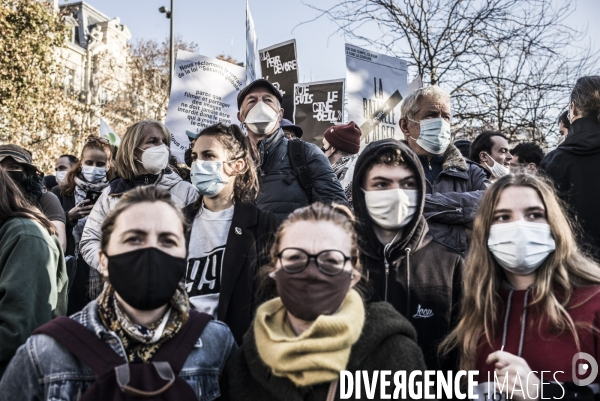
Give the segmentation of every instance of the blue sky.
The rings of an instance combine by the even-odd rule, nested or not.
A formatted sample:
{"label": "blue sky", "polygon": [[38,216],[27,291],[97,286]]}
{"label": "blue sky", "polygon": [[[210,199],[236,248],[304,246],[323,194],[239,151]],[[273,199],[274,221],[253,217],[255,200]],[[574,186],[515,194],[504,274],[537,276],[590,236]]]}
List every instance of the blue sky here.
{"label": "blue sky", "polygon": [[[340,78],[345,77],[344,39],[340,33],[336,33],[336,24],[325,18],[303,25],[298,24],[312,19],[319,14],[303,3],[317,4],[323,8],[336,4],[336,0],[285,0],[281,1],[265,0],[250,0],[250,6],[256,28],[259,44],[259,49],[294,38],[297,42],[300,80],[306,82]],[[175,0],[175,32],[183,37],[185,41],[192,41],[198,43],[201,55],[214,56],[220,53],[230,54],[239,61],[245,61],[245,0]],[[89,0],[88,3],[110,17],[119,17],[122,23],[128,26],[133,35],[133,40],[140,38],[151,38],[162,40],[169,35],[169,20],[157,11],[160,6],[170,6],[170,0]],[[600,0],[578,0],[576,10],[569,18],[569,23],[579,27],[588,26],[588,38],[596,47],[600,46],[600,26],[597,19],[600,14]]]}

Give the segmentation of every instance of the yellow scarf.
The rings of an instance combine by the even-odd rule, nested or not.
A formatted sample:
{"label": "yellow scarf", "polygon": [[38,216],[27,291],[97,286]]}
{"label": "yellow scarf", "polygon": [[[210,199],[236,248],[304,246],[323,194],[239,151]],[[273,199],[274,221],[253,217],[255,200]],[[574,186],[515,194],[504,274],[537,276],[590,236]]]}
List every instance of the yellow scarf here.
{"label": "yellow scarf", "polygon": [[310,386],[318,383],[329,382],[339,378],[340,371],[346,369],[352,345],[359,339],[365,320],[365,312],[363,302],[359,294],[352,288],[348,293],[339,311],[333,315],[322,315],[318,317],[311,327],[299,336],[294,333],[287,318],[287,311],[279,298],[272,299],[259,307],[254,323],[254,332],[259,355],[266,365],[270,367],[274,375],[287,378],[299,387]]}

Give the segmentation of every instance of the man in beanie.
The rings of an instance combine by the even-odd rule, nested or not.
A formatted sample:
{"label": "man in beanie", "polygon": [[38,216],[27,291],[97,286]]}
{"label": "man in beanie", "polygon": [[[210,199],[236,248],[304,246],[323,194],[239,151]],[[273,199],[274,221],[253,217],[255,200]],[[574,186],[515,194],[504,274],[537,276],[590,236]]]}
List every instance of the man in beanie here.
{"label": "man in beanie", "polygon": [[352,121],[347,124],[337,125],[327,129],[323,135],[323,146],[321,149],[328,158],[332,166],[333,170],[344,189],[344,191],[352,208],[352,172],[345,181],[345,178],[350,167],[353,166],[360,150],[360,143],[361,133],[360,129],[355,122]]}
{"label": "man in beanie", "polygon": [[237,98],[238,110],[238,119],[246,128],[258,168],[259,192],[255,201],[259,209],[272,212],[280,222],[296,209],[316,201],[347,204],[346,196],[327,159],[315,144],[302,141],[289,140],[285,137],[281,122],[283,114],[281,106],[282,94],[266,79],[257,79],[240,91]]}

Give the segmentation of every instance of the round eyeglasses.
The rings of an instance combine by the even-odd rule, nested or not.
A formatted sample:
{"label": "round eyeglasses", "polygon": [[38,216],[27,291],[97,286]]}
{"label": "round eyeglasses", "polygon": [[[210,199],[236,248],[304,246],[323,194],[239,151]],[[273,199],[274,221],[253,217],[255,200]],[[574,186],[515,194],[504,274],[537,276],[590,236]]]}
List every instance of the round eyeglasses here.
{"label": "round eyeglasses", "polygon": [[286,248],[276,254],[284,271],[291,274],[301,273],[307,267],[311,259],[313,259],[319,271],[327,275],[332,276],[338,275],[342,272],[347,261],[354,259],[337,250],[325,250],[315,254],[310,254],[302,249],[296,248]]}

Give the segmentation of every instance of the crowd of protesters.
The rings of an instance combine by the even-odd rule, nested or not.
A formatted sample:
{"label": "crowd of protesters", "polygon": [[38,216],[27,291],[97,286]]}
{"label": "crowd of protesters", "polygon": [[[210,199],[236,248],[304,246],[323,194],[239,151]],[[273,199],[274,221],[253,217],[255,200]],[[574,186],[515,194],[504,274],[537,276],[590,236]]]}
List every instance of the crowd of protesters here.
{"label": "crowd of protesters", "polygon": [[[117,150],[105,138],[87,137],[80,155],[60,155],[54,176],[43,176],[28,150],[10,143],[0,147],[0,400],[110,400],[142,398],[172,400],[340,400],[341,371],[373,373],[478,370],[480,384],[471,389],[477,399],[527,399],[600,400],[600,311],[600,178],[593,172],[600,163],[600,76],[580,77],[572,90],[568,112],[558,118],[559,145],[547,155],[537,143],[520,143],[512,148],[503,132],[483,131],[472,141],[452,141],[450,95],[437,86],[417,89],[402,101],[399,127],[406,140],[384,139],[361,146],[362,133],[355,122],[333,126],[323,133],[322,147],[302,140],[303,129],[283,118],[282,95],[268,80],[258,79],[240,91],[237,100],[240,125],[215,124],[190,137],[190,147],[185,153],[186,171],[170,155],[171,132],[158,121],[140,121],[128,127]],[[373,382],[375,399],[386,399],[382,382]],[[421,373],[419,386],[428,386]]]}

